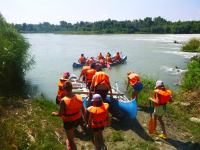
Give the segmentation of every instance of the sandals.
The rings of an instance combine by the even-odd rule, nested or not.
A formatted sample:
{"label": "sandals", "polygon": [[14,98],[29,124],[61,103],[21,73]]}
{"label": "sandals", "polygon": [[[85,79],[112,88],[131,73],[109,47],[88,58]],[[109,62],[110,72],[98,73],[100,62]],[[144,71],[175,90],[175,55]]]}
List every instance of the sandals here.
{"label": "sandals", "polygon": [[165,134],[161,134],[158,136],[164,139],[167,139],[167,136],[163,135]]}
{"label": "sandals", "polygon": [[71,150],[71,148],[69,144],[69,140],[66,140],[66,143],[68,150]]}

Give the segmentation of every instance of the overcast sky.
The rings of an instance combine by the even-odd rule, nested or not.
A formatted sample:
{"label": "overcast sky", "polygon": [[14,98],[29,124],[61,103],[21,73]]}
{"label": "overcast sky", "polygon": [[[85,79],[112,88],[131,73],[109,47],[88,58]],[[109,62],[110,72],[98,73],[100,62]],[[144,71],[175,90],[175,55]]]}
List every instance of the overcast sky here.
{"label": "overcast sky", "polygon": [[122,21],[126,20],[143,19],[147,17],[152,17],[152,19],[156,17],[160,16],[168,21],[175,22],[179,20],[184,21],[189,21],[193,20],[200,21],[200,0],[0,0],[0,11],[3,15],[7,22],[16,24],[16,23],[20,24],[24,23],[33,24],[37,24],[45,22],[48,22],[52,24],[59,24],[60,21],[65,21],[72,24],[77,22],[84,21],[92,22],[97,21],[106,20],[109,18],[112,20]]}

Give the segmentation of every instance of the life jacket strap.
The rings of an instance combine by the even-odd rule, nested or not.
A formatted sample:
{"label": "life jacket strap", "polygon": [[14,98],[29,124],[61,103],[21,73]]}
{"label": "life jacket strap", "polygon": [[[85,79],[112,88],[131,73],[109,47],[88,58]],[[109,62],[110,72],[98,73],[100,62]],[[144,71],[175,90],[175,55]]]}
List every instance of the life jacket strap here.
{"label": "life jacket strap", "polygon": [[94,124],[100,124],[106,121],[106,119],[102,120],[104,121],[95,122],[93,121]]}
{"label": "life jacket strap", "polygon": [[64,89],[59,88],[59,90],[64,91]]}
{"label": "life jacket strap", "polygon": [[109,84],[104,78],[102,81],[97,84],[94,88],[95,88],[99,85],[104,81],[109,85]]}
{"label": "life jacket strap", "polygon": [[78,114],[80,111],[77,112],[72,114],[61,114],[64,116],[72,116]]}

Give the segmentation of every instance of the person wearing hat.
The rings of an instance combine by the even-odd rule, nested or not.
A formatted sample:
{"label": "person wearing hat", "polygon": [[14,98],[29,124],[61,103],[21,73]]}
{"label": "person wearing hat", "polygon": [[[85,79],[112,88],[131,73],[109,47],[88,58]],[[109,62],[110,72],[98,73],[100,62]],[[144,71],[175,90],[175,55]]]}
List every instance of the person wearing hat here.
{"label": "person wearing hat", "polygon": [[138,98],[138,94],[140,93],[143,88],[143,85],[141,81],[140,80],[139,74],[138,76],[136,73],[135,73],[131,71],[128,71],[127,76],[128,74],[127,79],[127,86],[125,90],[125,92],[128,88],[130,84],[131,84],[131,85],[133,88],[132,92],[132,96],[131,100],[135,99],[137,103]]}
{"label": "person wearing hat", "polygon": [[101,60],[102,58],[103,57],[101,51],[100,53],[97,57],[96,59]]}
{"label": "person wearing hat", "polygon": [[102,149],[107,149],[104,142],[103,135],[102,131],[104,130],[104,126],[108,124],[110,126],[111,124],[108,110],[109,104],[107,103],[103,103],[101,96],[98,94],[94,94],[93,96],[92,103],[93,101],[93,106],[91,106],[88,108],[86,109],[90,112],[89,121],[88,119],[87,129],[89,129],[90,125],[91,125],[94,132],[94,140],[95,146],[94,150],[98,150],[98,138],[99,136],[102,143]]}
{"label": "person wearing hat", "polygon": [[64,77],[59,79],[58,87],[59,89],[58,90],[58,94],[56,98],[56,104],[58,104],[59,106],[60,102],[60,101],[63,96],[62,96],[64,92],[63,88],[63,84],[67,81],[69,80],[70,74],[67,70],[66,72],[64,72],[63,76]]}
{"label": "person wearing hat", "polygon": [[85,64],[87,59],[87,58],[84,57],[84,54],[81,54],[81,56],[78,61],[80,64]]}
{"label": "person wearing hat", "polygon": [[153,126],[154,132],[156,135],[156,130],[157,120],[159,121],[162,129],[163,133],[158,136],[164,139],[167,139],[167,135],[164,123],[162,119],[163,116],[166,112],[166,108],[167,102],[173,102],[171,98],[171,93],[173,93],[169,90],[165,89],[164,83],[160,80],[159,79],[156,83],[156,90],[154,90],[155,94],[154,92],[154,99],[150,97],[149,96],[149,100],[153,102],[155,107],[154,108],[154,113],[153,120],[154,128]]}
{"label": "person wearing hat", "polygon": [[[70,81],[66,81],[63,85],[63,88],[65,92],[64,96],[61,100],[60,103],[59,112],[52,112],[52,116],[62,117],[63,122],[64,124],[63,126],[65,130],[67,136],[67,140],[66,143],[68,147],[68,149],[76,150],[77,149],[76,145],[74,141],[75,134],[74,132],[76,128],[80,125],[81,119],[82,118],[81,111],[85,119],[86,117],[85,110],[83,105],[83,101],[81,95],[76,95],[73,93],[72,92],[72,85]],[[85,120],[84,118],[84,122],[85,124]]]}

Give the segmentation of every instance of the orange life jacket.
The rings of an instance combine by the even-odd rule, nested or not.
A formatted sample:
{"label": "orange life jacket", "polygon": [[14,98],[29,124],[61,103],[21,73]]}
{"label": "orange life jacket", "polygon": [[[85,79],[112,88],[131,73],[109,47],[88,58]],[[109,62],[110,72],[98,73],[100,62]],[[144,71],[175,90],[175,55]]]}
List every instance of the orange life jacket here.
{"label": "orange life jacket", "polygon": [[80,108],[81,110],[83,103],[83,101],[81,95],[74,95],[76,96],[69,98],[71,97],[65,97],[63,98],[65,103],[67,107],[66,111],[65,109],[64,111],[63,109],[62,116],[63,121],[74,121],[80,118],[81,116]]}
{"label": "orange life jacket", "polygon": [[158,103],[159,99],[158,101],[158,93],[160,96],[160,104],[158,104],[154,103],[154,106],[165,106],[170,99],[171,91],[166,89],[164,90],[166,91],[160,90],[156,89],[158,90],[154,90],[155,94],[154,92],[154,101],[155,99]]}
{"label": "orange life jacket", "polygon": [[105,62],[102,58],[100,61],[101,66],[102,65],[106,63]]}
{"label": "orange life jacket", "polygon": [[109,57],[109,54],[106,54],[106,58]]}
{"label": "orange life jacket", "polygon": [[92,70],[88,70],[87,73],[87,81],[88,83],[93,81],[92,80],[92,79],[95,74],[97,71],[94,69],[90,69]]}
{"label": "orange life jacket", "polygon": [[111,57],[107,57],[107,62],[109,63],[113,63],[111,61]]}
{"label": "orange life jacket", "polygon": [[131,73],[127,78],[131,79],[130,80],[130,84],[132,85],[133,88],[135,84],[138,83],[143,83],[140,81],[140,77],[135,73]]}
{"label": "orange life jacket", "polygon": [[86,73],[86,72],[92,68],[89,66],[83,66],[83,70],[82,71],[84,77]]}
{"label": "orange life jacket", "polygon": [[120,55],[118,54],[116,54],[115,58],[116,60],[120,60]]}
{"label": "orange life jacket", "polygon": [[93,128],[101,127],[107,125],[107,119],[106,119],[108,115],[107,116],[107,112],[109,105],[108,103],[103,103],[102,106],[98,107],[91,106],[88,108],[87,109],[91,114],[92,112],[92,128]]}
{"label": "orange life jacket", "polygon": [[79,58],[80,62],[86,62],[86,61],[85,57],[81,57]]}
{"label": "orange life jacket", "polygon": [[61,99],[63,94],[65,93],[63,88],[63,84],[70,79],[66,79],[60,78],[58,85],[59,89],[58,90],[58,101],[62,100]]}
{"label": "orange life jacket", "polygon": [[93,59],[89,59],[89,64],[93,64],[93,61],[92,63]]}
{"label": "orange life jacket", "polygon": [[98,55],[98,58],[100,61],[103,56],[102,55]]}
{"label": "orange life jacket", "polygon": [[105,84],[108,88],[109,90],[109,75],[104,72],[100,71],[101,72],[97,72],[95,73],[94,84],[94,88],[95,88],[100,84]]}

